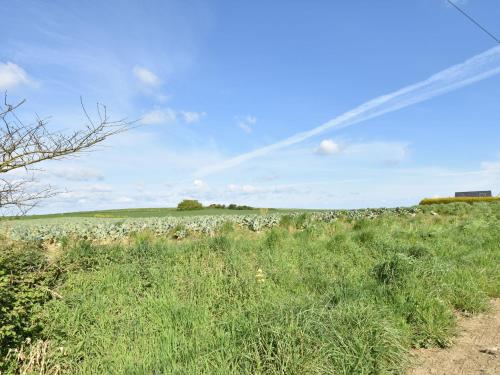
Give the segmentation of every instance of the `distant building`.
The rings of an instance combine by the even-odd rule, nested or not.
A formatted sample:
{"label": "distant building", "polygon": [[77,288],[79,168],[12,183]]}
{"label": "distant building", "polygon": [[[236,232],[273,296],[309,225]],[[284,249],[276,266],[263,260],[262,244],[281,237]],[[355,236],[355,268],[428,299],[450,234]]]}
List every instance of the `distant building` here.
{"label": "distant building", "polygon": [[492,197],[492,192],[490,191],[470,191],[468,192],[457,192],[455,193],[455,197]]}

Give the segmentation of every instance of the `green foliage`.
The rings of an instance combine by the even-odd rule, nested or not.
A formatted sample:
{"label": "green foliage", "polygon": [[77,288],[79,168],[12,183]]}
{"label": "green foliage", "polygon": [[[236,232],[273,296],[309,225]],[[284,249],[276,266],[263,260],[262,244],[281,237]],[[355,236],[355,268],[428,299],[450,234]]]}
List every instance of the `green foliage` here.
{"label": "green foliage", "polygon": [[254,208],[250,206],[244,205],[229,204],[227,207],[228,209],[235,210],[253,210]]}
{"label": "green foliage", "polygon": [[222,234],[230,233],[235,231],[235,225],[233,222],[229,221],[225,221],[221,223],[216,231]]}
{"label": "green foliage", "polygon": [[415,246],[410,246],[407,250],[407,254],[411,257],[419,259],[430,255],[430,251],[428,247],[421,245],[413,245]]}
{"label": "green foliage", "polygon": [[8,246],[0,248],[0,373],[7,370],[11,364],[6,358],[7,351],[15,349],[21,345],[26,338],[34,339],[40,335],[42,327],[39,321],[33,319],[33,311],[51,298],[50,289],[55,281],[57,274],[48,264],[42,253],[37,249],[30,248],[20,249]]}
{"label": "green foliage", "polygon": [[[489,297],[500,297],[500,250],[500,204],[457,205],[457,212],[449,211],[452,204],[435,216],[434,209],[362,210],[302,214],[227,216],[216,222],[200,217],[173,222],[168,236],[157,236],[162,220],[138,221],[152,230],[136,233],[129,242],[99,245],[90,241],[68,242],[66,251],[54,266],[66,272],[56,289],[65,299],[44,300],[43,308],[31,309],[29,321],[44,329],[39,334],[52,342],[54,348],[64,347],[64,357],[55,350],[47,352],[47,363],[57,363],[62,374],[187,373],[290,374],[403,374],[410,361],[409,350],[413,347],[448,346],[455,332],[454,311],[480,312],[487,308]],[[177,241],[171,240],[172,228],[207,233]],[[235,224],[262,232],[256,233],[236,228]],[[26,260],[15,266],[10,257],[11,268],[25,267]],[[119,228],[132,225],[125,220]]]}
{"label": "green foliage", "polygon": [[308,215],[306,213],[302,213],[294,217],[294,222],[295,228],[299,229],[303,229],[306,225],[308,219]]}
{"label": "green foliage", "polygon": [[209,240],[209,249],[213,251],[220,252],[226,252],[230,250],[232,246],[231,242],[227,237],[223,236],[217,236]]}
{"label": "green foliage", "polygon": [[411,259],[402,254],[393,254],[389,259],[375,265],[373,269],[373,273],[376,279],[380,282],[387,285],[396,285],[407,280],[407,275],[411,272],[412,268],[412,263]]}
{"label": "green foliage", "polygon": [[480,202],[500,202],[500,197],[449,197],[445,198],[426,198],[420,201],[420,205],[444,204],[455,203],[459,202],[470,203],[470,204]]}
{"label": "green foliage", "polygon": [[213,203],[215,204],[211,204],[207,207],[211,208],[216,209],[223,209],[227,207],[223,204],[217,204]]}
{"label": "green foliage", "polygon": [[199,201],[195,200],[191,200],[185,199],[177,205],[177,210],[182,211],[195,210],[199,210],[203,209],[203,206]]}
{"label": "green foliage", "polygon": [[178,223],[172,230],[173,238],[177,239],[179,240],[187,237],[189,232],[187,231],[189,231],[187,227],[181,223]]}
{"label": "green foliage", "polygon": [[266,237],[264,243],[266,247],[272,250],[278,249],[281,242],[282,236],[280,230],[279,232],[276,228],[272,228],[266,235]]}
{"label": "green foliage", "polygon": [[290,215],[282,215],[279,222],[279,226],[283,228],[290,229],[293,227],[293,217]]}

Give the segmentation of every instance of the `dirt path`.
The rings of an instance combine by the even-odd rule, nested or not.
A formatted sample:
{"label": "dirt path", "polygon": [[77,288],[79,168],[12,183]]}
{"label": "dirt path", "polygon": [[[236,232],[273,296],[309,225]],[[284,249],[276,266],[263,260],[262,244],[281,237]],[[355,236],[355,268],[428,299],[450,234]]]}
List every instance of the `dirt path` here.
{"label": "dirt path", "polygon": [[458,323],[458,337],[456,338],[453,346],[447,349],[421,349],[414,352],[417,359],[417,367],[409,372],[409,375],[457,375],[461,374],[482,375],[496,375],[500,374],[500,298],[492,301],[491,311],[469,318],[460,317]]}

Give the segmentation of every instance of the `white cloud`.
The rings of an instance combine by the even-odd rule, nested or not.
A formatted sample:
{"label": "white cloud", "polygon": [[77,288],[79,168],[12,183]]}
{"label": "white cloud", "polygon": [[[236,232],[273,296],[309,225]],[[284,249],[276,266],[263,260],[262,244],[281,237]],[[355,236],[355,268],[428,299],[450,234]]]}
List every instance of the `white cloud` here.
{"label": "white cloud", "polygon": [[147,69],[142,67],[137,66],[133,68],[133,73],[140,83],[147,86],[156,86],[160,85],[161,82],[158,76],[151,71]]}
{"label": "white cloud", "polygon": [[145,125],[162,124],[168,124],[175,123],[177,119],[177,112],[170,108],[167,108],[162,110],[153,110],[147,113],[141,118],[140,122]]}
{"label": "white cloud", "polygon": [[67,167],[62,167],[47,171],[48,173],[56,177],[67,180],[72,181],[83,181],[98,180],[102,180],[105,178],[99,171],[87,168],[69,166]]}
{"label": "white cloud", "polygon": [[253,126],[257,121],[256,117],[248,115],[246,117],[240,118],[237,117],[237,126],[247,133],[251,133],[253,130]]}
{"label": "white cloud", "polygon": [[100,199],[104,197],[108,197],[113,191],[113,186],[106,184],[93,184],[89,185],[84,185],[73,188],[60,194],[56,195],[55,200],[66,200],[83,199],[86,201]]}
{"label": "white cloud", "polygon": [[186,111],[182,111],[180,112],[182,116],[184,121],[187,123],[194,123],[199,121],[204,117],[206,116],[206,112],[200,112]]}
{"label": "white cloud", "polygon": [[339,153],[341,150],[341,148],[339,144],[335,142],[331,139],[326,139],[321,141],[319,145],[316,149],[315,152],[321,155],[330,155]]}
{"label": "white cloud", "polygon": [[194,123],[200,121],[206,114],[205,112],[183,111],[177,111],[171,108],[167,108],[163,109],[157,109],[146,113],[141,119],[141,123],[146,125],[157,124],[168,124],[175,123],[179,117],[186,123]]}
{"label": "white cloud", "polygon": [[0,90],[12,89],[17,86],[31,83],[32,81],[25,70],[19,66],[11,62],[4,63],[0,62]]}
{"label": "white cloud", "polygon": [[193,181],[193,185],[197,188],[202,188],[206,186],[206,185],[204,181],[200,179],[196,179]]}

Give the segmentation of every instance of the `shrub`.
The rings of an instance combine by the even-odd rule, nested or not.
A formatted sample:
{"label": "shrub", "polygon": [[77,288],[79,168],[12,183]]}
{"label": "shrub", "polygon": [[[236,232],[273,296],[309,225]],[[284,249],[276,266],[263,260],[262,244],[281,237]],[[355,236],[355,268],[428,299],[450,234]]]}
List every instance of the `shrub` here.
{"label": "shrub", "polygon": [[52,298],[51,289],[58,275],[51,268],[40,250],[28,248],[24,249],[2,248],[0,250],[0,373],[8,369],[9,363],[5,356],[10,349],[14,349],[20,346],[26,338],[37,339],[43,327],[36,320],[32,319],[32,311]]}
{"label": "shrub", "polygon": [[253,207],[245,205],[237,205],[232,203],[227,207],[228,209],[239,210],[250,210],[254,209]]}
{"label": "shrub", "polygon": [[202,204],[199,201],[195,200],[188,200],[186,199],[179,203],[177,207],[177,210],[181,211],[192,210],[199,210],[203,208]]}
{"label": "shrub", "polygon": [[218,204],[214,203],[212,205],[211,203],[208,207],[210,208],[221,209],[223,209],[227,207],[223,204]]}
{"label": "shrub", "polygon": [[500,202],[500,197],[450,197],[446,198],[426,198],[420,201],[420,205],[443,204],[462,202],[471,204],[475,202]]}

